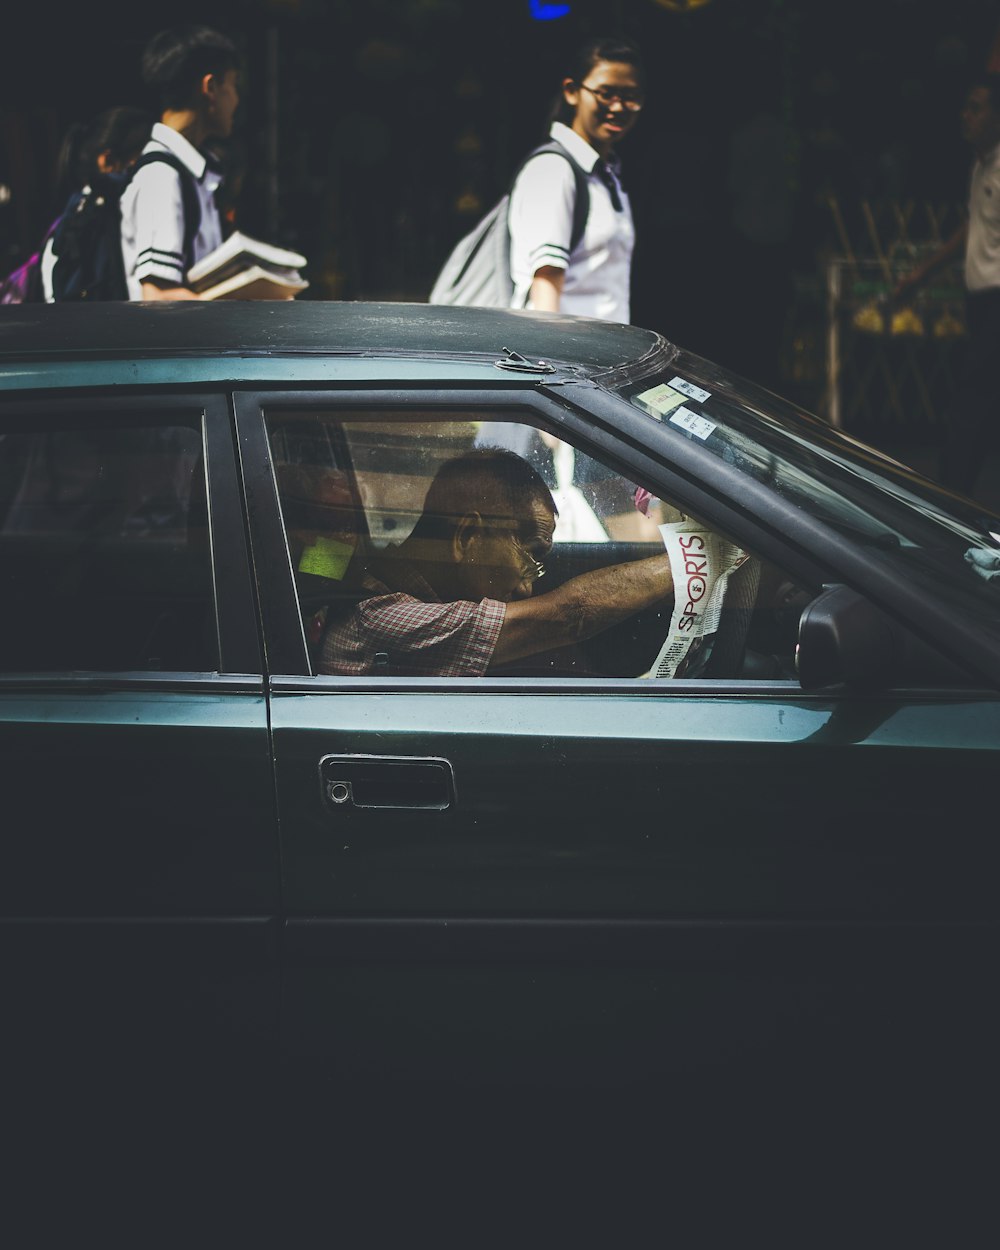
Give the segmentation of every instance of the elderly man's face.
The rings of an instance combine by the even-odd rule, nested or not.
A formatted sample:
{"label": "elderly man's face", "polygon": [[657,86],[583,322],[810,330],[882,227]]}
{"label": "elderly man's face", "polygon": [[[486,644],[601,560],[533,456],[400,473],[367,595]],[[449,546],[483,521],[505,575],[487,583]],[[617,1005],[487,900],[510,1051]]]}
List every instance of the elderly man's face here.
{"label": "elderly man's face", "polygon": [[463,552],[459,562],[459,577],[463,597],[475,601],[488,598],[506,602],[531,596],[534,582],[540,575],[540,566],[551,549],[555,520],[552,510],[541,500],[535,499],[520,518],[501,518],[494,521],[484,522]]}

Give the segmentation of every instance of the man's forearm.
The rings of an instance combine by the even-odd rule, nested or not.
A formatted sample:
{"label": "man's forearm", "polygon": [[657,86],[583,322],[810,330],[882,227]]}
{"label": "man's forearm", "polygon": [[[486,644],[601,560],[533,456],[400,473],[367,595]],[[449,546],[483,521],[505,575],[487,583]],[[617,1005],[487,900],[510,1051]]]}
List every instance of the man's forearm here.
{"label": "man's forearm", "polygon": [[581,575],[546,594],[509,603],[493,659],[498,664],[589,638],[634,614],[659,602],[672,593],[673,584],[668,555],[664,554],[646,559],[612,566]]}

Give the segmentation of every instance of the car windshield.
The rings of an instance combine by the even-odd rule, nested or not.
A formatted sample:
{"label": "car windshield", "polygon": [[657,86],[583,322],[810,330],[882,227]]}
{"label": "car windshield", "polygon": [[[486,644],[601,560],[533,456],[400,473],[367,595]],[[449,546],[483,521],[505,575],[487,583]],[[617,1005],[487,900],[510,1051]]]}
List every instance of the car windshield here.
{"label": "car windshield", "polygon": [[901,565],[909,579],[925,584],[932,594],[949,596],[955,608],[994,625],[1000,620],[1000,516],[939,488],[902,465],[772,395],[747,384],[745,397],[735,393],[731,381],[717,382],[686,368],[683,355],[661,375],[625,384],[618,392],[654,419],[772,489],[778,495],[856,543],[878,551],[882,559]]}

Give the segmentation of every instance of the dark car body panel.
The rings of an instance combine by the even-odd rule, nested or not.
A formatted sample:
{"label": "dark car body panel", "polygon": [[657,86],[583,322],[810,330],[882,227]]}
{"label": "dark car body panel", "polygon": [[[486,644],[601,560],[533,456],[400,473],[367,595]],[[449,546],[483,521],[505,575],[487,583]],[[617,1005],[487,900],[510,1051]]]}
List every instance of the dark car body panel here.
{"label": "dark car body panel", "polygon": [[[42,1086],[61,1063],[66,1088],[94,1061],[113,1074],[124,1050],[131,1079],[147,1057],[174,1062],[198,1085],[249,1074],[303,1113],[363,1107],[366,1096],[491,1090],[496,1097],[559,1087],[582,1099],[600,1089],[664,1099],[690,1074],[749,1082],[808,1076],[832,1060],[881,1080],[892,1055],[901,1084],[941,1054],[984,1053],[995,1026],[987,981],[997,953],[995,884],[1000,858],[991,812],[1000,740],[1000,649],[983,623],[952,620],[883,561],[626,403],[610,385],[681,360],[692,377],[737,390],[741,384],[645,330],[563,317],[421,306],[235,303],[0,310],[0,421],[103,406],[181,406],[203,414],[218,671],[7,673],[0,677],[0,773],[5,799],[0,935],[11,980],[12,1045]],[[338,678],[311,673],[265,423],[268,409],[316,409],[516,413],[598,455],[632,481],[648,482],[811,586],[847,583],[939,658],[948,680],[900,682],[885,690],[805,692],[795,680],[642,682],[631,678]],[[324,760],[358,765],[374,802],[331,803]],[[566,549],[561,576],[586,568],[587,552]],[[399,783],[400,760],[425,768]]]}

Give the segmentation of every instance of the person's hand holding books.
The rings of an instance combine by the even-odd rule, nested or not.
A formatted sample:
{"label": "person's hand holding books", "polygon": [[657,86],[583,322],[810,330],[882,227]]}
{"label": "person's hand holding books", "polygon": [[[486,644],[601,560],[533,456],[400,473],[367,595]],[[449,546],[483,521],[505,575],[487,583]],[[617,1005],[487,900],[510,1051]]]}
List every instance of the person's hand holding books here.
{"label": "person's hand holding books", "polygon": [[306,258],[299,253],[259,241],[237,230],[219,246],[191,267],[187,276],[189,286],[203,300],[226,299],[292,299],[310,284],[298,271],[306,264]]}

